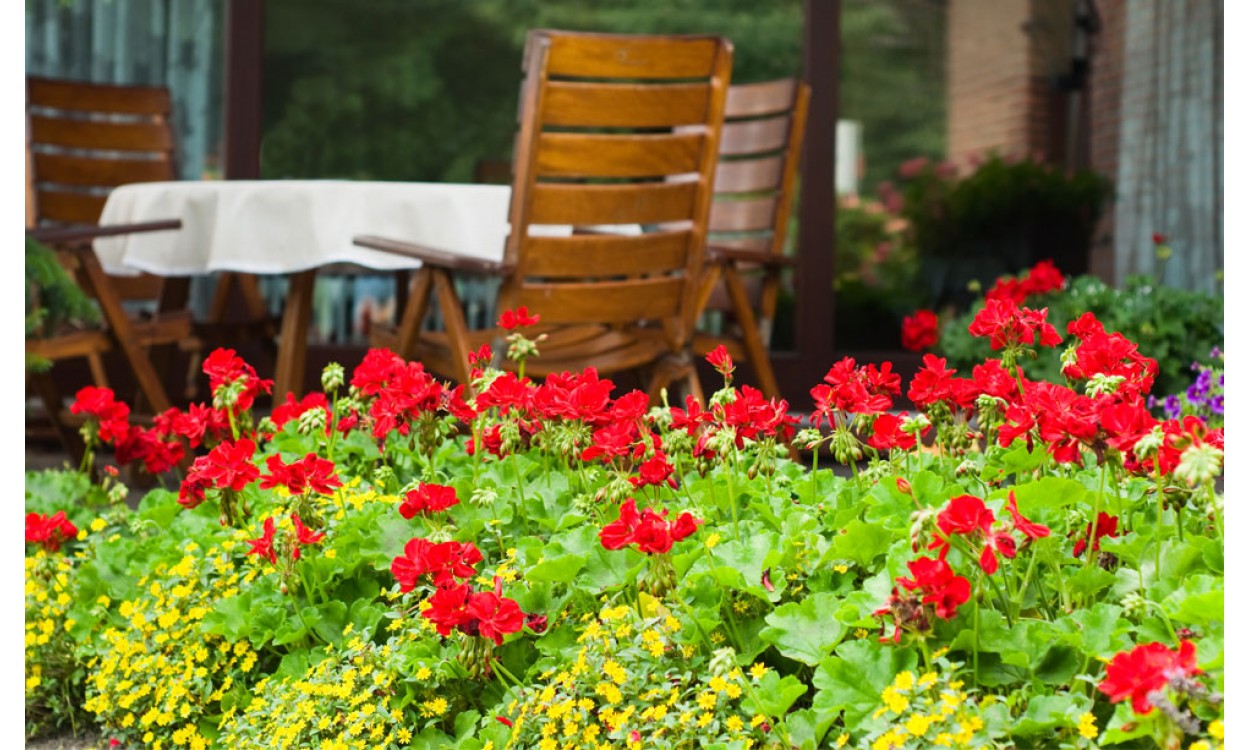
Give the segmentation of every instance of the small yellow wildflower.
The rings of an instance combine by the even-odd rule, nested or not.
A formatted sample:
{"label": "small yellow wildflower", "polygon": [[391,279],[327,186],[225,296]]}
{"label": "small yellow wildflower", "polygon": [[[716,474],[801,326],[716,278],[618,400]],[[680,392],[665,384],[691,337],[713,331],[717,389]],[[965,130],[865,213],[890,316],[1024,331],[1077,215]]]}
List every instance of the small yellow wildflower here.
{"label": "small yellow wildflower", "polygon": [[753,680],[757,681],[763,678],[768,673],[769,668],[758,661],[750,668],[749,672]]}
{"label": "small yellow wildflower", "polygon": [[1080,736],[1087,739],[1092,739],[1098,736],[1098,730],[1095,724],[1095,718],[1092,713],[1086,712],[1080,718],[1077,730]]}

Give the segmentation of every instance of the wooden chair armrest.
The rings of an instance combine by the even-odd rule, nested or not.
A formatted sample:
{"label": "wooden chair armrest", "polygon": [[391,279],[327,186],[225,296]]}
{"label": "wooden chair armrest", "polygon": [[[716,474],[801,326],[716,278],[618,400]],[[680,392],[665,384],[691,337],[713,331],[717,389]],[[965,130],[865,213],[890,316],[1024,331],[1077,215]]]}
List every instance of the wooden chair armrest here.
{"label": "wooden chair armrest", "polygon": [[423,264],[448,270],[486,275],[505,276],[513,269],[507,264],[474,257],[463,256],[403,241],[366,235],[353,238],[353,244],[360,246],[413,258],[420,260]]}
{"label": "wooden chair armrest", "polygon": [[783,266],[795,266],[798,260],[794,257],[768,252],[709,245],[707,249],[707,256],[710,261],[718,263],[733,262],[744,262],[776,267]]}
{"label": "wooden chair armrest", "polygon": [[129,224],[84,226],[42,227],[26,230],[27,236],[45,244],[54,245],[66,245],[86,243],[97,238],[144,232],[180,229],[183,223],[177,219],[164,220]]}

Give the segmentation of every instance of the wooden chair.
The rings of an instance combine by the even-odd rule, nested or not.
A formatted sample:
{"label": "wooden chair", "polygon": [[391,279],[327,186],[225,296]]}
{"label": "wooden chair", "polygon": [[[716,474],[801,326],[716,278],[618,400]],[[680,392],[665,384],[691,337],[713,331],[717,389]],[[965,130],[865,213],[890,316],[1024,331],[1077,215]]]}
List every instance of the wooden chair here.
{"label": "wooden chair", "polygon": [[720,311],[726,318],[722,332],[696,331],[693,344],[697,354],[704,355],[723,344],[736,361],[747,360],[766,398],[781,396],[768,353],[783,268],[795,264],[784,252],[811,88],[794,78],[761,83],[734,85],[729,91],[709,228],[708,262],[700,292],[699,312]]}
{"label": "wooden chair", "polygon": [[[483,342],[494,343],[498,360],[503,334],[498,330],[469,330],[465,325],[452,273],[494,274],[502,277],[497,310],[525,307],[540,315],[547,336],[538,359],[526,363],[526,373],[539,376],[593,366],[604,374],[646,368],[648,390],[655,399],[663,385],[681,379],[697,392],[690,342],[726,94],[730,77],[732,46],[726,39],[712,36],[635,36],[536,30],[527,36],[509,217],[511,229],[501,263],[471,259],[397,240],[368,236],[355,238],[358,245],[409,255],[423,261],[395,333],[373,340],[465,384],[469,379],[468,354]],[[446,333],[420,330],[432,294],[445,322]],[[546,237],[531,230],[542,225],[573,226],[572,234]],[[602,225],[637,225],[642,232],[632,236],[601,231]]]}
{"label": "wooden chair", "polygon": [[[173,133],[169,123],[170,95],[164,88],[93,84],[28,77],[27,84],[27,234],[57,250],[68,271],[99,306],[103,325],[99,330],[50,332],[50,337],[27,340],[27,351],[53,361],[85,356],[91,365],[92,379],[100,386],[109,385],[101,356],[110,351],[119,351],[137,384],[146,409],[158,414],[172,404],[148,351],[158,345],[193,347],[192,318],[186,306],[187,280],[166,280],[155,276],[117,277],[106,274],[90,246],[93,239],[102,236],[179,228],[179,220],[109,227],[96,226],[109,190],[124,183],[175,180]],[[47,375],[34,379],[63,443],[65,427],[59,396]],[[127,312],[125,303],[134,300],[155,300],[157,313],[138,317]]]}

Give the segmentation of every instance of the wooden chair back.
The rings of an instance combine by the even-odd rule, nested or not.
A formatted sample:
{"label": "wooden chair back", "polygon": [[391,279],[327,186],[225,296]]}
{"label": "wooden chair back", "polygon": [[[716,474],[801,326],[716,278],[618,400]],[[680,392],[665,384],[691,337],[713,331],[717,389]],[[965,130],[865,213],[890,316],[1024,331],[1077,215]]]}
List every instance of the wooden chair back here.
{"label": "wooden chair back", "polygon": [[[165,87],[103,84],[34,77],[27,77],[28,199],[27,214],[36,226],[97,225],[109,192],[117,186],[134,183],[176,180],[175,139],[171,122],[172,97]],[[162,279],[145,275],[137,277],[112,277],[115,289],[125,299],[156,298],[162,289]]]}
{"label": "wooden chair back", "polygon": [[[711,209],[709,228],[709,245],[780,255],[784,252],[792,210],[794,190],[810,98],[810,86],[793,77],[767,82],[735,85],[730,88],[726,108],[726,122],[720,145],[720,159],[715,182],[715,199]],[[748,286],[760,320],[771,320],[775,314],[780,278],[774,274]],[[710,309],[728,309],[729,304],[722,294],[713,294],[709,304]]]}
{"label": "wooden chair back", "polygon": [[[500,289],[500,309],[526,306],[546,323],[627,325],[643,321],[662,322],[673,350],[685,344],[693,320],[732,59],[732,44],[716,36],[637,36],[535,30],[527,36],[510,214],[511,230],[504,261],[515,269]],[[542,236],[540,225],[573,226],[573,234],[562,236]],[[602,230],[604,225],[630,225],[638,232],[631,235]]]}

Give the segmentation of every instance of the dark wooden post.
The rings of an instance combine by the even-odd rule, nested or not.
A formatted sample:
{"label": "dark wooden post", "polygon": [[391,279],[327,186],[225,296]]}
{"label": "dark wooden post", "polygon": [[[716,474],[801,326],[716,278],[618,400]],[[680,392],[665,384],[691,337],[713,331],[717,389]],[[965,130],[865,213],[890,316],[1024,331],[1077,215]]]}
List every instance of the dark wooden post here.
{"label": "dark wooden post", "polygon": [[834,312],[832,284],[835,246],[835,157],[836,127],[838,116],[841,0],[805,0],[804,53],[804,78],[813,88],[801,165],[800,199],[797,254],[799,259],[795,282],[796,299],[795,324],[796,353],[779,353],[774,360],[781,391],[794,407],[802,409],[810,406],[809,390],[819,382],[832,363],[834,347],[833,334]]}
{"label": "dark wooden post", "polygon": [[224,175],[226,179],[256,179],[260,177],[260,149],[264,39],[264,0],[228,0],[226,11],[225,48],[225,116]]}

